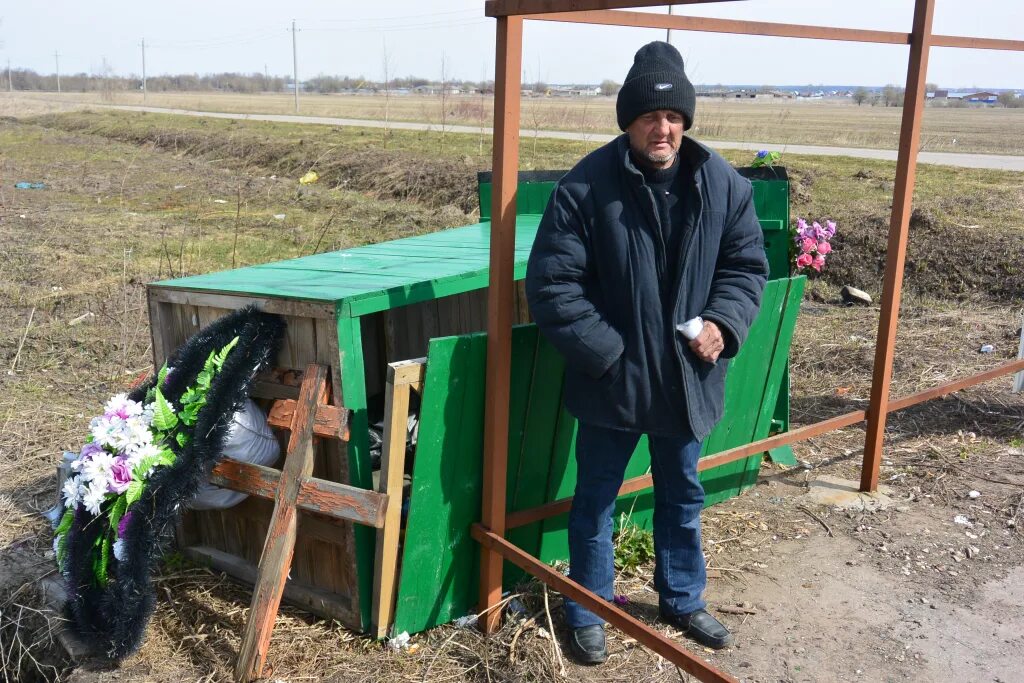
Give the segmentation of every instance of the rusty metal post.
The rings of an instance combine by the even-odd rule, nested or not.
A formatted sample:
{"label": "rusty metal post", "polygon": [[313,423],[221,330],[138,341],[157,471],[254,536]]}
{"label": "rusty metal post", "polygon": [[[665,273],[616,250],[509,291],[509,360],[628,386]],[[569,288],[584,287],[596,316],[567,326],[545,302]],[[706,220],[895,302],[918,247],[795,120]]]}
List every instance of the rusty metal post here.
{"label": "rusty metal post", "polygon": [[[519,17],[498,17],[497,24],[493,151],[493,196],[490,240],[490,272],[488,293],[486,387],[483,458],[482,525],[497,535],[504,536],[505,530],[509,396],[511,360],[511,332],[513,307],[516,204],[518,171],[523,18]],[[481,551],[480,610],[488,610],[480,623],[486,633],[494,632],[500,624],[500,610],[494,609],[501,599],[503,558],[483,545]]]}
{"label": "rusty metal post", "polygon": [[917,0],[915,6],[895,184],[891,215],[881,310],[876,345],[861,482],[861,491],[877,490],[886,419],[889,408],[889,395],[909,226],[916,172],[916,161],[919,148],[921,122],[924,105],[926,78],[935,0]]}

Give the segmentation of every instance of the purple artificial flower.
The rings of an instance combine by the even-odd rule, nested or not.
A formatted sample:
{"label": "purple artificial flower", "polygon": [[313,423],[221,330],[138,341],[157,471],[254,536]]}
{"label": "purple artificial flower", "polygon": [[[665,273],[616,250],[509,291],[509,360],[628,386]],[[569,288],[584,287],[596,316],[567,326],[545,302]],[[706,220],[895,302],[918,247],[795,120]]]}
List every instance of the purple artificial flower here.
{"label": "purple artificial flower", "polygon": [[624,595],[617,595],[619,594],[613,596],[613,603],[619,606],[622,606],[630,602],[628,596]]}
{"label": "purple artificial flower", "polygon": [[132,517],[133,514],[130,510],[123,515],[119,521],[118,525],[117,534],[119,538],[123,538],[127,527]]}
{"label": "purple artificial flower", "polygon": [[80,453],[79,459],[83,461],[88,461],[95,454],[104,451],[103,447],[95,442],[92,442],[85,444]]}
{"label": "purple artificial flower", "polygon": [[756,158],[761,159],[767,157],[769,153],[768,150],[761,150],[756,153]]}
{"label": "purple artificial flower", "polygon": [[113,493],[119,494],[124,492],[128,487],[132,480],[132,475],[131,468],[128,464],[126,459],[122,456],[114,459],[114,462],[110,469],[109,477],[108,490]]}

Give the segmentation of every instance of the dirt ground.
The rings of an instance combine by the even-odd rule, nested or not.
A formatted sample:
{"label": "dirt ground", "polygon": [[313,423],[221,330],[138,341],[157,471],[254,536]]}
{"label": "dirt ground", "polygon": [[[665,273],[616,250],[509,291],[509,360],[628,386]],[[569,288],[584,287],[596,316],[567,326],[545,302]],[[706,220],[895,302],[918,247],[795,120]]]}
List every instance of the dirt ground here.
{"label": "dirt ground", "polygon": [[[0,677],[6,681],[228,681],[251,596],[248,587],[170,554],[157,579],[158,605],[143,648],[119,667],[68,658],[56,638],[61,620],[45,608],[39,580],[54,573],[50,530],[38,514],[54,503],[54,468],[62,450],[77,447],[85,424],[106,399],[149,367],[143,284],[154,279],[336,248],[442,227],[465,215],[410,200],[381,199],[339,186],[298,192],[293,178],[272,178],[272,171],[84,134],[8,122],[1,124],[0,327]],[[865,432],[857,426],[797,445],[800,467],[785,469],[765,463],[757,487],[704,513],[710,609],[746,603],[748,614],[719,614],[737,635],[737,646],[716,653],[691,645],[691,650],[744,681],[1024,681],[1019,664],[1024,638],[1024,395],[1013,395],[1007,377],[891,416],[881,477],[889,500],[885,509],[841,510],[812,501],[809,489],[829,477],[856,481]],[[413,636],[409,649],[391,649],[332,623],[286,607],[279,618],[270,654],[274,679],[358,681],[680,681],[687,677],[612,629],[610,662],[595,669],[559,663],[566,636],[558,597],[531,583],[519,595],[526,619],[508,618],[501,632],[486,640],[476,629],[445,626]],[[1021,305],[1000,288],[951,301],[916,294],[903,305],[892,391],[896,397],[997,365],[1015,357]],[[805,424],[866,406],[878,309],[839,307],[834,285],[819,279],[803,306],[792,353],[794,423]],[[616,591],[628,597],[627,610],[658,626],[649,564],[620,578]],[[11,191],[13,181],[46,179],[47,190]],[[819,178],[802,201],[813,206],[826,182]],[[958,207],[969,221],[982,207]],[[991,355],[977,352],[985,342],[996,346]]]}

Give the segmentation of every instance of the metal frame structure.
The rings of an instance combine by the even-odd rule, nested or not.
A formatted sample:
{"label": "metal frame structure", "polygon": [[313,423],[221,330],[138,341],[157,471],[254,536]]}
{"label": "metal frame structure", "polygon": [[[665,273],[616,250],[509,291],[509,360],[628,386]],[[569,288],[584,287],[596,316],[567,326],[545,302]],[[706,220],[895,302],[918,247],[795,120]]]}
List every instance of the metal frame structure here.
{"label": "metal frame structure", "polygon": [[[935,0],[916,0],[910,33],[706,18],[625,11],[621,8],[700,4],[725,0],[487,0],[484,13],[497,19],[493,168],[493,195],[490,250],[490,287],[488,295],[486,389],[482,507],[482,521],[471,530],[482,546],[480,591],[481,625],[488,634],[499,626],[503,560],[510,561],[557,590],[571,597],[701,681],[730,681],[734,679],[549,567],[504,539],[506,530],[567,511],[572,498],[506,515],[507,442],[510,377],[515,218],[519,140],[523,19],[738,34],[908,45],[910,50],[881,306],[869,406],[867,410],[848,413],[702,459],[699,468],[706,469],[779,446],[790,444],[867,420],[867,428],[860,489],[867,492],[877,489],[887,414],[894,411],[1024,369],[1024,360],[1007,363],[994,369],[891,401],[890,385],[923,108],[929,52],[932,47],[946,47],[1024,51],[1024,41],[932,34]],[[641,490],[652,485],[650,476],[625,481],[619,494]]]}

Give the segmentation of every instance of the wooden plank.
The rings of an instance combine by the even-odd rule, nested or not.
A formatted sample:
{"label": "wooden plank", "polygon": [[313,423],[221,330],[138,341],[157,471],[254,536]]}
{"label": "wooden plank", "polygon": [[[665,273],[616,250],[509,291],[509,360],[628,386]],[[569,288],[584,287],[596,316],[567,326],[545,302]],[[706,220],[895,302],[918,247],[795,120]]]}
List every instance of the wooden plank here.
{"label": "wooden plank", "polygon": [[161,304],[153,298],[151,291],[147,289],[147,305],[149,316],[151,343],[152,360],[154,368],[160,368],[169,353],[166,342],[161,313]]}
{"label": "wooden plank", "polygon": [[196,305],[209,306],[231,310],[236,310],[248,305],[255,305],[262,311],[284,315],[303,317],[332,319],[334,315],[334,304],[306,302],[289,299],[281,299],[247,296],[236,294],[218,294],[207,291],[179,289],[154,284],[147,287],[147,294],[156,301],[184,305]]}
{"label": "wooden plank", "polygon": [[[330,619],[335,619],[350,627],[355,628],[358,622],[354,614],[349,600],[343,595],[332,593],[293,580],[288,581],[284,589],[283,599],[312,613]],[[205,565],[249,584],[256,583],[258,570],[256,565],[243,559],[214,548],[203,546],[189,546],[181,549],[182,555],[198,564]]]}
{"label": "wooden plank", "polygon": [[[506,477],[504,496],[506,503],[506,511],[516,509],[515,495],[519,477],[530,474],[535,464],[546,484],[547,464],[545,453],[529,454],[527,464],[523,463],[523,444],[526,433],[532,385],[539,333],[536,327],[522,329],[514,329],[511,335],[510,350],[511,366],[509,382]],[[530,530],[518,530],[517,542],[531,539]],[[504,571],[510,570],[519,578],[523,574],[510,564],[502,569],[503,581],[507,576]]]}
{"label": "wooden plank", "polygon": [[297,524],[296,500],[303,480],[308,478],[313,469],[313,427],[315,419],[315,407],[327,396],[326,368],[312,363],[307,369],[293,425],[284,467],[276,490],[275,507],[261,559],[252,602],[235,669],[235,680],[248,681],[262,676],[273,628],[295,547]]}
{"label": "wooden plank", "polygon": [[379,492],[387,497],[388,506],[382,528],[377,532],[376,544],[372,618],[375,638],[386,638],[393,615],[396,590],[398,547],[401,528],[401,510],[411,383],[419,380],[424,371],[423,364],[391,364],[388,368],[388,380],[385,397],[385,409],[382,465],[380,475]]}
{"label": "wooden plank", "polygon": [[[323,479],[309,478],[300,482],[296,499],[296,506],[302,509],[374,527],[383,526],[386,498],[378,493]],[[272,468],[230,460],[222,460],[212,471],[210,480],[212,484],[266,499],[275,499],[277,490],[284,474]]]}
{"label": "wooden plank", "polygon": [[[314,434],[319,437],[347,441],[349,437],[347,422],[347,410],[331,405],[323,404],[316,407],[314,427]],[[289,399],[275,401],[268,415],[268,424],[272,427],[280,429],[289,429],[297,406],[297,401]]]}
{"label": "wooden plank", "polygon": [[402,567],[417,567],[416,571],[400,572],[394,624],[394,631],[415,633],[463,615],[474,608],[477,598],[479,551],[469,535],[468,522],[479,518],[484,382],[483,372],[486,349],[486,336],[476,335],[435,339],[430,343],[421,408],[421,423],[414,467],[402,560]]}
{"label": "wooden plank", "polygon": [[[340,315],[336,318],[339,382],[341,389],[340,401],[350,412],[350,437],[345,450],[345,465],[348,477],[347,483],[358,488],[372,489],[372,465],[369,452],[367,409],[367,399],[365,391],[365,368],[362,355],[361,323],[358,318],[348,318]],[[353,528],[353,547],[348,557],[355,557],[355,570],[353,580],[357,582],[356,588],[353,592],[353,605],[361,616],[361,628],[368,630],[371,618],[373,572],[372,567],[375,550],[375,534],[372,529],[360,525]]]}
{"label": "wooden plank", "polygon": [[[780,395],[789,388],[786,384],[789,353],[806,282],[806,278],[801,276],[796,278],[786,278],[787,288],[783,295],[782,309],[779,319],[774,349],[770,357],[764,392],[760,405],[760,413],[750,440],[754,441],[767,437],[770,433]],[[742,490],[756,483],[756,469],[749,467],[741,485]]]}
{"label": "wooden plank", "polygon": [[[508,507],[510,511],[546,503],[546,494],[552,474],[552,461],[559,459],[553,452],[556,440],[561,403],[565,366],[562,355],[537,332],[532,338],[534,353],[518,354],[513,349],[512,376],[526,375],[529,379],[528,396],[521,406],[525,414],[522,434],[514,448],[510,429],[509,493]],[[540,552],[542,525],[538,524],[510,531],[509,541],[536,557]],[[504,583],[509,584],[519,569],[506,567]],[[522,330],[537,330],[536,326],[530,325]],[[532,367],[522,367],[528,358]],[[513,398],[509,404],[516,410],[516,403]]]}
{"label": "wooden plank", "polygon": [[[788,279],[768,281],[763,294],[760,310],[751,326],[746,340],[736,358],[732,359],[726,379],[724,404],[725,409],[721,420],[706,440],[702,452],[703,457],[752,441],[762,407],[761,403],[778,332],[778,328],[788,286]],[[700,479],[705,489],[705,505],[711,505],[737,495],[748,477],[748,470],[757,470],[761,461],[759,454],[746,460],[734,461],[720,467],[703,471]]]}
{"label": "wooden plank", "polygon": [[[576,434],[578,425],[576,420],[562,404],[558,412],[558,422],[552,452],[548,483],[544,501],[551,501],[573,496],[577,477],[576,461],[574,455]],[[542,528],[538,558],[546,562],[565,559],[569,557],[567,530],[568,513],[544,519]]]}

